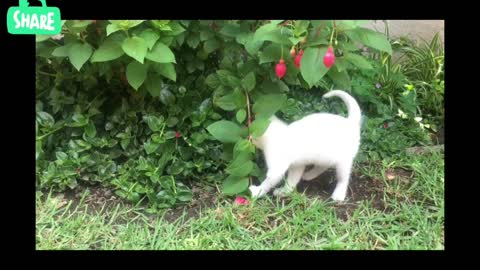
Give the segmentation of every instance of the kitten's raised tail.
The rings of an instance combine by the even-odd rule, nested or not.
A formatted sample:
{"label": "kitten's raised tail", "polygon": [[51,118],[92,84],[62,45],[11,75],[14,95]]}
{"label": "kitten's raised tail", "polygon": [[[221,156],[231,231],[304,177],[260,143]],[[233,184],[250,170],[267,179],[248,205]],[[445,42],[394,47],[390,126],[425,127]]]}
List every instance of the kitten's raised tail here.
{"label": "kitten's raised tail", "polygon": [[358,104],[354,98],[352,96],[345,92],[341,90],[332,90],[325,94],[322,98],[329,98],[333,96],[336,96],[342,99],[342,101],[346,104],[348,111],[348,119],[352,121],[352,122],[359,123],[360,125],[361,117],[361,112]]}

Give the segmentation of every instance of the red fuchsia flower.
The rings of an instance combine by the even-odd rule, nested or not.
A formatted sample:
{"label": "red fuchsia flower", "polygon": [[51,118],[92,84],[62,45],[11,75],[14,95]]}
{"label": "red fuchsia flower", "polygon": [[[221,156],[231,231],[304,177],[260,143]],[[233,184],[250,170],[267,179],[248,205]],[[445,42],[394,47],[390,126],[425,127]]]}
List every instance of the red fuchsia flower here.
{"label": "red fuchsia flower", "polygon": [[388,127],[388,123],[385,122],[383,125],[383,126],[386,130]]}
{"label": "red fuchsia flower", "polygon": [[275,67],[275,71],[278,78],[281,79],[285,74],[287,70],[287,68],[283,59],[280,59],[278,64]]}
{"label": "red fuchsia flower", "polygon": [[175,138],[177,138],[181,137],[181,134],[179,132],[175,132]]}
{"label": "red fuchsia flower", "polygon": [[293,45],[290,51],[290,55],[293,57],[297,56],[296,55],[295,47]]}
{"label": "red fuchsia flower", "polygon": [[334,51],[332,46],[329,46],[323,60],[324,61],[324,65],[328,68],[330,68],[335,62],[335,58]]}
{"label": "red fuchsia flower", "polygon": [[240,196],[237,196],[234,202],[235,204],[240,205],[246,205],[250,202],[248,200]]}
{"label": "red fuchsia flower", "polygon": [[296,56],[294,60],[294,63],[297,69],[300,69],[301,60],[303,56],[303,50],[300,50],[298,54]]}

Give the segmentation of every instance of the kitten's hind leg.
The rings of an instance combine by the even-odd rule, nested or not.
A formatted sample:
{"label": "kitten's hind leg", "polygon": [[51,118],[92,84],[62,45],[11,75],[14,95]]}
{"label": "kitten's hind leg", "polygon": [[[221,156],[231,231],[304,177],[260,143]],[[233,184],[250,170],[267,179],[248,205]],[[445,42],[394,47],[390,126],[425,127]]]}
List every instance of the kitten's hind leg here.
{"label": "kitten's hind leg", "polygon": [[332,194],[331,198],[336,201],[344,201],[346,195],[350,177],[352,165],[352,161],[348,161],[339,164],[336,166],[337,182],[336,187],[333,193]]}

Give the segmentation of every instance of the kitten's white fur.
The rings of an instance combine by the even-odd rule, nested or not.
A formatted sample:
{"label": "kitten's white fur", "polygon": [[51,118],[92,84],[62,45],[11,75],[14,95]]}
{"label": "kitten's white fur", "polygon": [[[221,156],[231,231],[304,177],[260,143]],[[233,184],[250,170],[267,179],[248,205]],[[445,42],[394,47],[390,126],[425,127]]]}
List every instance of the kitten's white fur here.
{"label": "kitten's white fur", "polygon": [[[288,125],[273,115],[271,122],[264,134],[259,138],[253,141],[256,146],[263,150],[268,170],[265,180],[258,186],[253,185],[249,188],[253,197],[261,197],[268,193],[271,189],[278,185],[287,170],[288,174],[284,187],[274,190],[274,195],[279,196],[289,193],[295,188],[301,178],[305,180],[312,180],[331,167],[335,167],[337,175],[337,185],[331,197],[336,201],[343,201],[346,195],[353,161],[358,151],[360,140],[361,111],[355,99],[345,92],[340,90],[333,90],[322,96],[326,98],[337,96],[344,101],[348,109],[348,118],[337,115],[326,113],[317,113],[309,115]],[[315,165],[310,171],[304,172],[305,167],[311,164]]]}

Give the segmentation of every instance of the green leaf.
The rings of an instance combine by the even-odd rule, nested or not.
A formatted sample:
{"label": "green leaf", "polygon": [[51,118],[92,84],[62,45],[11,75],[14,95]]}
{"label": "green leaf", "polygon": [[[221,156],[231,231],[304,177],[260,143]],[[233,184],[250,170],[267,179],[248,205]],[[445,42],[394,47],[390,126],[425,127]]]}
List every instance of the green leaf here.
{"label": "green leaf", "polygon": [[68,51],[68,56],[70,61],[75,68],[79,71],[81,68],[88,60],[92,54],[92,47],[88,44],[86,43],[82,44],[78,43],[71,46]]}
{"label": "green leaf", "polygon": [[200,41],[199,34],[197,33],[191,32],[188,36],[186,41],[189,46],[194,49],[197,47]]}
{"label": "green leaf", "polygon": [[167,168],[167,173],[169,173],[171,175],[177,175],[181,173],[184,169],[184,167],[180,162],[176,162],[169,166],[168,170]]}
{"label": "green leaf", "polygon": [[188,202],[192,200],[192,193],[188,192],[179,192],[177,198],[179,201],[184,202]]}
{"label": "green leaf", "polygon": [[312,87],[321,80],[321,79],[328,71],[323,62],[323,58],[327,50],[326,46],[319,49],[320,48],[308,47],[304,52],[301,63],[300,69],[302,76],[309,86]]}
{"label": "green leaf", "polygon": [[233,93],[234,98],[234,102],[237,108],[242,108],[246,106],[246,98],[243,91],[239,88],[236,88]]}
{"label": "green leaf", "polygon": [[107,24],[106,31],[108,37],[111,34],[120,30],[123,30],[116,24],[109,24],[108,26]]}
{"label": "green leaf", "polygon": [[54,122],[54,118],[49,113],[45,112],[37,112],[37,121],[41,126],[49,128],[53,126],[55,121]]}
{"label": "green leaf", "polygon": [[60,151],[55,153],[56,155],[57,160],[64,161],[66,161],[68,159],[68,155],[65,153]]}
{"label": "green leaf", "polygon": [[75,113],[72,117],[72,121],[74,122],[69,122],[67,125],[67,126],[72,127],[80,127],[84,126],[88,124],[88,120],[83,114]]}
{"label": "green leaf", "polygon": [[85,126],[85,133],[87,136],[92,138],[95,137],[96,133],[96,129],[94,123],[91,121],[90,120],[87,126]]}
{"label": "green leaf", "polygon": [[160,38],[159,34],[158,34],[151,29],[147,29],[145,30],[138,36],[145,40],[145,42],[148,48],[149,49],[151,50],[155,44],[158,39]]}
{"label": "green leaf", "polygon": [[215,100],[215,105],[216,105],[224,110],[229,111],[235,110],[237,107],[235,101],[235,95],[236,94],[232,93]]}
{"label": "green leaf", "polygon": [[271,94],[267,95],[263,95],[258,98],[253,106],[253,111],[256,115],[256,118],[260,117],[267,118],[268,118],[273,115],[285,105],[287,98],[285,94]]}
{"label": "green leaf", "polygon": [[204,45],[204,49],[208,54],[214,51],[220,47],[220,43],[215,39],[211,39],[206,41],[205,41]]}
{"label": "green leaf", "polygon": [[93,54],[90,60],[92,62],[101,62],[110,61],[118,58],[124,54],[123,50],[119,44],[113,40],[109,39],[107,39]]}
{"label": "green leaf", "polygon": [[[227,168],[228,169],[235,168],[240,166],[246,162],[250,160],[251,160],[252,156],[248,151],[243,151],[236,153],[235,151],[234,154],[234,159],[232,160]],[[238,143],[237,141],[236,145]],[[244,140],[243,138],[242,140]]]}
{"label": "green leaf", "polygon": [[373,68],[371,64],[363,57],[361,55],[350,53],[345,53],[344,56],[345,59],[354,65],[361,69],[371,69]]}
{"label": "green leaf", "polygon": [[342,56],[335,59],[335,66],[339,72],[341,72],[345,70],[350,67],[350,62],[348,61]]}
{"label": "green leaf", "polygon": [[354,51],[358,51],[359,49],[355,44],[355,43],[351,41],[349,42],[343,42],[339,43],[338,47],[343,51],[350,51],[348,52]]}
{"label": "green leaf", "polygon": [[148,141],[144,143],[144,148],[147,154],[150,154],[156,151],[160,145],[161,144],[156,143],[152,141],[148,140]]}
{"label": "green leaf", "polygon": [[224,120],[220,120],[208,126],[207,129],[211,135],[217,139],[218,140],[224,143],[233,143],[241,139],[245,132],[235,123],[230,121]]}
{"label": "green leaf", "polygon": [[353,40],[364,44],[367,46],[392,54],[392,49],[390,43],[385,35],[381,33],[368,29],[364,28],[356,28],[356,29],[344,31],[346,35]]}
{"label": "green leaf", "polygon": [[168,127],[172,127],[176,125],[179,121],[177,117],[169,117],[166,122],[166,123]]}
{"label": "green leaf", "polygon": [[254,40],[257,41],[272,41],[277,44],[290,45],[291,45],[291,43],[288,38],[288,37],[292,35],[291,30],[284,28],[283,30],[274,23],[269,23],[258,28],[254,35]]}
{"label": "green leaf", "polygon": [[[281,47],[279,44],[273,43],[268,46],[260,53],[259,57],[260,61],[259,62],[260,64],[272,62],[278,62],[281,57]],[[289,52],[288,47],[284,46],[283,51],[284,49],[284,56],[285,58],[288,52]]]}
{"label": "green leaf", "polygon": [[128,146],[130,143],[130,138],[124,138],[126,139],[122,139],[120,142],[120,144],[123,150],[126,150]]}
{"label": "green leaf", "polygon": [[311,23],[314,28],[318,28],[320,26],[324,25],[329,21],[325,20],[311,20]]}
{"label": "green leaf", "polygon": [[270,123],[270,121],[266,118],[256,118],[252,123],[250,127],[250,132],[253,137],[258,138],[262,136],[267,129]]}
{"label": "green leaf", "polygon": [[219,33],[229,37],[235,37],[239,34],[241,33],[240,25],[236,24],[228,23],[226,23],[219,32]]}
{"label": "green leaf", "polygon": [[186,31],[185,28],[180,25],[180,23],[173,21],[168,23],[172,30],[166,34],[170,35],[177,36],[185,31]]}
{"label": "green leaf", "polygon": [[171,49],[161,42],[159,40],[155,45],[150,52],[147,53],[146,58],[152,61],[154,61],[158,63],[176,63],[175,57]]}
{"label": "green leaf", "polygon": [[220,81],[218,75],[215,73],[211,73],[213,74],[208,75],[206,79],[205,80],[206,85],[213,89],[217,88],[220,84]]}
{"label": "green leaf", "polygon": [[234,146],[233,150],[234,158],[235,159],[240,155],[241,155],[246,152],[249,153],[247,152],[254,154],[255,152],[255,147],[249,140],[245,139],[242,139],[238,141],[237,142]]}
{"label": "green leaf", "polygon": [[254,163],[250,160],[246,160],[248,161],[244,161],[238,162],[234,161],[226,170],[229,174],[240,177],[248,176],[252,171],[254,167]]}
{"label": "green leaf", "polygon": [[151,115],[146,117],[145,118],[146,122],[150,129],[154,132],[160,131],[162,129],[163,117],[162,119],[157,117],[153,115]]}
{"label": "green leaf", "polygon": [[175,138],[176,132],[174,131],[166,131],[164,135],[165,139],[170,139]]}
{"label": "green leaf", "polygon": [[175,69],[174,64],[170,63],[159,63],[154,65],[154,70],[159,74],[173,81],[176,81],[176,73]]}
{"label": "green leaf", "polygon": [[147,76],[147,66],[136,61],[133,61],[128,64],[126,71],[126,74],[127,80],[132,87],[136,90],[143,84]]}
{"label": "green leaf", "polygon": [[165,105],[169,105],[174,104],[176,100],[175,97],[168,89],[164,88],[160,91],[160,101]]}
{"label": "green leaf", "polygon": [[260,88],[263,92],[268,93],[278,93],[279,91],[282,92],[289,92],[289,88],[288,87],[283,81],[279,80],[275,82],[270,81],[268,80],[264,80]]}
{"label": "green leaf", "polygon": [[146,20],[109,20],[112,24],[123,30],[127,30],[134,27],[139,25],[140,24]]}
{"label": "green leaf", "polygon": [[70,43],[64,46],[57,47],[57,48],[53,50],[52,55],[52,56],[59,57],[67,57],[69,54],[69,50],[72,45],[76,44],[78,43]]}
{"label": "green leaf", "polygon": [[143,64],[144,63],[144,59],[147,54],[148,47],[144,39],[136,36],[133,37],[125,39],[122,45],[122,48],[125,53],[139,62]]}
{"label": "green leaf", "polygon": [[265,176],[261,169],[259,168],[257,164],[254,164],[254,167],[251,173],[251,175],[256,177],[259,178],[264,178]]}
{"label": "green leaf", "polygon": [[159,76],[148,76],[148,77],[145,82],[145,87],[146,85],[147,90],[152,96],[153,97],[158,97],[160,96],[160,92],[162,88],[163,85],[162,80]]}
{"label": "green leaf", "polygon": [[357,26],[357,24],[355,20],[340,20],[336,21],[336,26],[337,24],[338,29],[344,30],[355,29]]}
{"label": "green leaf", "polygon": [[245,40],[246,38],[245,48],[249,54],[254,55],[256,54],[261,47],[263,45],[264,41],[258,40],[254,40],[254,35],[253,33],[249,33],[246,37]]}
{"label": "green leaf", "polygon": [[166,134],[162,134],[156,133],[151,136],[151,140],[156,143],[159,143],[160,144],[165,142],[167,138],[164,135]]}
{"label": "green leaf", "polygon": [[295,23],[294,32],[294,36],[302,36],[305,32],[306,34],[309,24],[310,26],[310,21],[306,20],[297,20]]}
{"label": "green leaf", "polygon": [[170,21],[168,20],[150,20],[150,22],[153,26],[159,30],[164,31],[171,31],[171,26],[170,28],[168,24]]}
{"label": "green leaf", "polygon": [[239,123],[242,123],[246,118],[247,113],[246,112],[244,109],[239,109],[241,110],[238,110],[236,114],[236,118]]}
{"label": "green leaf", "polygon": [[227,178],[223,184],[223,193],[227,195],[235,195],[240,193],[244,191],[248,188],[249,182],[248,178],[243,178],[231,175]]}
{"label": "green leaf", "polygon": [[339,72],[335,66],[334,67],[333,66],[328,74],[328,75],[333,81],[336,87],[346,90],[350,90],[351,88],[351,81],[346,71]]}
{"label": "green leaf", "polygon": [[255,75],[253,72],[249,72],[242,81],[242,85],[243,87],[246,91],[250,91],[253,89],[254,89],[256,82]]}
{"label": "green leaf", "polygon": [[200,39],[201,41],[205,41],[213,38],[215,34],[214,33],[211,29],[206,30],[200,31]]}

